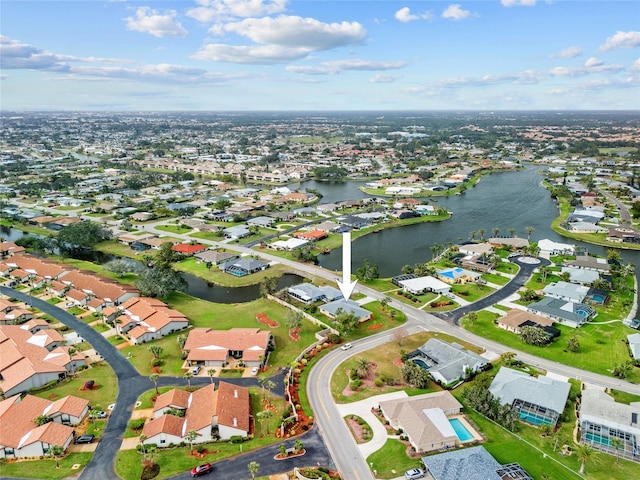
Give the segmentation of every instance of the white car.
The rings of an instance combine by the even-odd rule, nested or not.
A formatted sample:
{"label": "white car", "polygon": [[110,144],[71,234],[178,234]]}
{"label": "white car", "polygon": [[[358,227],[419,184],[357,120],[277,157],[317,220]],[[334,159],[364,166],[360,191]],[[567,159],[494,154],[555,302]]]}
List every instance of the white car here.
{"label": "white car", "polygon": [[253,376],[257,375],[259,371],[259,367],[253,367],[251,371],[251,375]]}
{"label": "white car", "polygon": [[425,474],[423,470],[418,468],[414,468],[405,472],[405,479],[408,480],[414,480],[418,479],[426,477],[425,476]]}
{"label": "white car", "polygon": [[350,350],[348,349],[352,348],[352,344],[350,343],[346,343],[340,347],[343,351]]}
{"label": "white car", "polygon": [[201,369],[201,365],[197,365],[192,368],[191,372],[193,375],[197,375],[200,371]]}

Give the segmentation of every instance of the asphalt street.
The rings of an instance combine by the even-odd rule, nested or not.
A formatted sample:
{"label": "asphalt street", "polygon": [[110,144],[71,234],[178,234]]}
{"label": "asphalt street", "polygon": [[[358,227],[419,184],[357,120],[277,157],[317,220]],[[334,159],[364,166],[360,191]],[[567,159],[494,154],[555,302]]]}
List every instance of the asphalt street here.
{"label": "asphalt street", "polygon": [[[126,358],[96,330],[80,321],[73,315],[54,305],[16,290],[0,286],[0,293],[24,302],[55,318],[75,331],[94,348],[113,369],[117,378],[118,386],[118,393],[115,406],[109,417],[105,430],[97,446],[92,459],[82,472],[79,478],[83,480],[94,480],[117,479],[114,467],[116,456],[119,450],[136,401],[141,394],[153,388],[154,384],[148,377],[140,375]],[[314,465],[319,462],[323,465],[329,465],[330,457],[321,437],[313,430],[304,436],[305,448],[309,449],[306,455],[278,462],[273,458],[278,447],[268,447],[251,453],[249,461],[246,456],[225,460],[220,468],[216,463],[216,469],[222,468],[231,472],[246,472],[248,477],[247,462],[261,458],[261,471],[275,473],[291,470],[295,465],[301,466]],[[186,386],[187,380],[181,377],[161,376],[158,380],[158,386]],[[245,387],[258,386],[257,378],[225,378],[224,381]],[[284,393],[284,384],[285,370],[280,370],[270,378],[276,385],[273,391]],[[191,379],[192,386],[205,385],[211,382],[210,377],[195,377]],[[245,478],[232,475],[224,478]],[[191,478],[187,472],[183,478]],[[213,378],[216,385],[219,379]]]}

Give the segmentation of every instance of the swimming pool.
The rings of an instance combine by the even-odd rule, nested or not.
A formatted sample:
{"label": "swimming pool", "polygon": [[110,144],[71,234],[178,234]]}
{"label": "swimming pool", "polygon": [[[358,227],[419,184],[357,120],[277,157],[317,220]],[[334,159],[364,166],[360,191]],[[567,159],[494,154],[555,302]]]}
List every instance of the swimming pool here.
{"label": "swimming pool", "polygon": [[591,433],[586,433],[585,436],[588,441],[602,445],[607,446],[611,446],[611,444],[609,439],[610,438],[599,435]]}
{"label": "swimming pool", "polygon": [[428,364],[422,360],[420,359],[412,359],[413,362],[422,368],[426,370],[427,370],[430,368]]}
{"label": "swimming pool", "polygon": [[597,294],[595,294],[591,296],[592,301],[593,301],[600,304],[604,304],[605,298],[604,296]]}
{"label": "swimming pool", "polygon": [[521,411],[519,414],[520,419],[528,423],[538,426],[542,424],[547,424],[552,425],[551,421],[545,418],[538,416],[534,414]]}
{"label": "swimming pool", "polygon": [[460,420],[456,418],[453,418],[448,420],[454,430],[460,441],[463,442],[474,438],[473,434],[470,432]]}

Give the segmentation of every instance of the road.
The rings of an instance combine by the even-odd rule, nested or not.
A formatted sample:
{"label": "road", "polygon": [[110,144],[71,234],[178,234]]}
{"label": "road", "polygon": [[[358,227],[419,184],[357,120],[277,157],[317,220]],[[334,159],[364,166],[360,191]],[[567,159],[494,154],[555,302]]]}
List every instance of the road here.
{"label": "road", "polygon": [[632,227],[633,222],[633,218],[627,206],[620,200],[611,194],[600,189],[597,189],[598,193],[602,194],[604,196],[610,201],[614,203],[617,207],[619,211],[623,226],[632,230],[638,233],[638,230]]}
{"label": "road", "polygon": [[[147,377],[140,374],[123,355],[98,332],[66,311],[43,300],[0,285],[0,293],[24,302],[55,318],[75,331],[95,349],[113,369],[118,383],[118,393],[115,406],[109,417],[106,427],[90,462],[80,475],[81,480],[100,480],[118,478],[114,468],[116,456],[120,448],[125,431],[136,401],[141,394],[153,388],[153,382]],[[273,460],[275,446],[252,452],[250,461],[243,457],[236,457],[226,460],[224,464],[229,471],[248,471],[245,464],[257,457],[262,459],[262,471],[274,473],[290,470],[296,465],[307,465],[308,461],[325,465],[330,464],[330,458],[320,436],[312,434],[308,436],[307,455],[284,461]],[[187,380],[181,377],[161,376],[158,380],[158,386],[186,386]],[[257,378],[225,378],[224,381],[246,387],[258,387]],[[284,371],[280,371],[270,378],[276,385],[275,391],[284,391]],[[211,378],[199,376],[191,379],[191,384],[195,386],[210,384]],[[233,475],[225,478],[244,478]],[[220,379],[213,379],[216,384]]]}

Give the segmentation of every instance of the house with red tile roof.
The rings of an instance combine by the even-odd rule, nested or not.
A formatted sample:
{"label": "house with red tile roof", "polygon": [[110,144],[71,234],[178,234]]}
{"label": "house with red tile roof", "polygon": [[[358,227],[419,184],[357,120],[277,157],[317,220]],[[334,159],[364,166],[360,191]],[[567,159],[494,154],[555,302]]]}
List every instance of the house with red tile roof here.
{"label": "house with red tile roof", "polygon": [[65,297],[68,302],[75,305],[84,306],[90,301],[92,297],[89,293],[73,288],[66,292]]}
{"label": "house with red tile roof", "polygon": [[11,241],[0,242],[0,258],[4,258],[9,257],[15,254],[24,252],[25,248],[18,245]]}
{"label": "house with red tile roof", "polygon": [[139,344],[163,337],[176,331],[182,330],[188,327],[188,319],[181,313],[168,307],[165,303],[157,299],[146,297],[135,297],[130,299],[120,306],[121,314],[119,317],[120,322],[117,326],[121,333],[127,333],[132,343]]}
{"label": "house with red tile roof", "polygon": [[65,275],[70,269],[60,264],[33,256],[22,254],[20,255],[15,255],[5,261],[9,265],[27,272],[33,275],[37,275],[42,277],[49,281],[52,280],[56,280]]}
{"label": "house with red tile roof", "polygon": [[55,330],[49,328],[41,329],[42,325],[32,325],[28,323],[21,325],[0,325],[0,388],[7,397],[42,386],[49,382],[64,378],[68,372],[74,371],[85,363],[83,356],[78,353],[71,355],[63,337]]}
{"label": "house with red tile roof", "polygon": [[294,233],[294,237],[303,239],[311,241],[317,241],[328,237],[328,232],[321,230],[312,230],[308,231],[303,231]]}
{"label": "house with red tile roof", "polygon": [[[67,396],[54,402],[27,394],[22,400],[18,394],[0,402],[0,458],[14,458],[37,457],[46,454],[51,445],[57,445],[66,450],[73,439],[73,426],[79,424],[89,411],[88,401],[74,396]],[[42,415],[50,417],[51,421],[39,427],[34,423],[34,419]]]}
{"label": "house with red tile roof", "polygon": [[187,359],[192,366],[197,364],[209,367],[222,367],[229,363],[230,359],[240,360],[248,367],[262,367],[267,363],[268,353],[272,348],[273,337],[269,331],[262,330],[255,328],[233,328],[229,330],[216,330],[209,328],[194,328],[189,334],[184,348],[189,352]]}
{"label": "house with red tile roof", "polygon": [[[248,435],[251,429],[251,412],[249,392],[247,388],[220,381],[217,390],[213,384],[192,392],[173,390],[159,396],[154,407],[154,418],[146,423],[143,428],[142,434],[146,436],[145,444],[156,444],[161,447],[172,443],[176,444],[186,440],[186,433],[193,430],[199,435],[193,443],[201,443],[216,439],[227,440],[233,436],[239,435],[244,437]],[[164,413],[168,409],[174,409],[183,411],[185,417]]]}
{"label": "house with red tile roof", "polygon": [[200,244],[189,244],[181,243],[172,246],[172,250],[178,253],[185,255],[191,256],[203,251],[207,250],[208,246]]}
{"label": "house with red tile roof", "polygon": [[118,305],[127,301],[128,299],[139,296],[139,291],[132,287],[126,285],[120,284],[105,277],[101,277],[90,272],[84,272],[77,270],[72,270],[61,277],[61,281],[64,283],[93,296],[104,300],[107,305]]}

